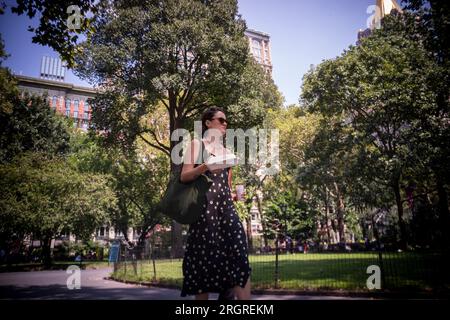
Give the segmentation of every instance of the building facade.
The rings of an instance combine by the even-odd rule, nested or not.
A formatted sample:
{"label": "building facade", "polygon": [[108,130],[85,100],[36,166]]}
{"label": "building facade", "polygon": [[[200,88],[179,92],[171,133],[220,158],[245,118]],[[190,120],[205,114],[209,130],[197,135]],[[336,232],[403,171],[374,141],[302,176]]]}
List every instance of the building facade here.
{"label": "building facade", "polygon": [[364,38],[369,36],[373,30],[381,27],[381,21],[383,17],[390,14],[392,10],[396,10],[401,13],[402,9],[396,0],[376,0],[375,9],[374,13],[369,19],[367,28],[363,30],[361,28],[358,32],[358,37],[357,44]]}
{"label": "building facade", "polygon": [[272,75],[272,65],[270,45],[270,37],[268,34],[258,31],[250,29],[245,30],[245,36],[248,38],[250,51],[255,60],[261,65],[268,74]]}
{"label": "building facade", "polygon": [[85,87],[77,86],[59,81],[19,75],[15,75],[18,81],[18,87],[23,92],[27,92],[31,94],[42,95],[46,94],[50,107],[57,112],[73,119],[75,126],[85,130],[89,129],[88,128],[91,117],[91,108],[88,99],[95,97],[96,93],[94,89]]}

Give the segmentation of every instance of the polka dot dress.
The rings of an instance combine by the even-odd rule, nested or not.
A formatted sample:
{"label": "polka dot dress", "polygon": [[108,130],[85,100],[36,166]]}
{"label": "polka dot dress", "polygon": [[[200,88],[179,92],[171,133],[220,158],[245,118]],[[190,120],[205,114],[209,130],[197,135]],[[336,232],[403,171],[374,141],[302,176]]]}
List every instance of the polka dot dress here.
{"label": "polka dot dress", "polygon": [[228,169],[223,169],[221,173],[205,173],[214,181],[207,193],[207,203],[199,220],[190,225],[182,267],[184,277],[181,296],[192,295],[209,292],[214,292],[218,293],[238,285],[244,288],[251,273],[248,257],[246,234],[237,214],[232,200],[228,182]]}

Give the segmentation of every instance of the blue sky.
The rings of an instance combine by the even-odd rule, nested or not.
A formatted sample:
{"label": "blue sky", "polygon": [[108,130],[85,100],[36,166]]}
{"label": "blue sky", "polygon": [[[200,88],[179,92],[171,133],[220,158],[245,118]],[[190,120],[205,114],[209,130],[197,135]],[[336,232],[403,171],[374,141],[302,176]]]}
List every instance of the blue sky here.
{"label": "blue sky", "polygon": [[[376,0],[239,0],[239,11],[247,23],[247,27],[268,33],[271,37],[271,47],[274,81],[284,96],[287,104],[298,103],[302,78],[311,65],[319,64],[322,60],[336,57],[350,45],[355,43],[358,30],[366,27],[366,22],[370,15],[367,11],[368,6],[375,4]],[[40,60],[43,55],[58,57],[56,53],[48,47],[32,44],[32,33],[27,31],[27,26],[34,23],[26,17],[11,14],[8,7],[4,16],[0,16],[0,31],[4,39],[7,52],[12,56],[4,64],[16,73],[35,77],[39,75]],[[66,76],[66,82],[88,86],[88,84],[78,79],[69,71]],[[8,0],[6,4],[10,4],[12,0]]]}

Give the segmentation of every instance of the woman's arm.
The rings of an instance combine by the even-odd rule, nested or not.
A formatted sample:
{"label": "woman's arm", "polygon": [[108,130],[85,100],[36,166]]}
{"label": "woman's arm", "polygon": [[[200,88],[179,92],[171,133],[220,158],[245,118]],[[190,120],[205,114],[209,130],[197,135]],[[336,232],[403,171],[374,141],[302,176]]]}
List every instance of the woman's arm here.
{"label": "woman's arm", "polygon": [[194,180],[202,174],[206,172],[208,169],[205,163],[202,164],[194,168],[195,162],[200,151],[201,146],[201,142],[195,138],[188,146],[186,152],[183,165],[182,170],[180,177],[180,182],[186,183]]}

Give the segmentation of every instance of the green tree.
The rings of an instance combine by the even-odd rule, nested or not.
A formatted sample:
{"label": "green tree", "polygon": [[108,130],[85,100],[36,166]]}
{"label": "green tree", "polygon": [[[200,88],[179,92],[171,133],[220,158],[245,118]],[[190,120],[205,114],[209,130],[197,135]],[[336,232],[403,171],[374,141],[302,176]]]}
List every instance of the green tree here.
{"label": "green tree", "polygon": [[62,117],[58,116],[50,108],[45,97],[41,97],[31,96],[27,94],[21,96],[17,86],[17,82],[9,70],[1,65],[7,56],[4,50],[4,43],[0,36],[0,123],[2,124],[0,128],[0,162],[10,161],[14,156],[22,152],[29,151],[34,151],[47,152],[50,154],[61,154],[66,153],[69,149],[69,137],[66,128],[66,124]]}
{"label": "green tree", "polygon": [[121,230],[130,244],[132,239],[128,239],[126,235],[128,228],[131,227],[141,233],[137,242],[138,247],[144,243],[146,235],[158,224],[164,224],[166,219],[162,216],[158,209],[159,201],[166,184],[167,174],[167,157],[160,155],[149,159],[134,157],[119,157],[112,169],[112,174],[114,181],[114,191],[118,200],[118,207],[112,214],[112,223]]}
{"label": "green tree", "polygon": [[[159,102],[167,108],[170,132],[176,129],[185,127],[187,119],[198,116],[206,107],[214,104],[228,105],[237,100],[236,89],[248,58],[248,47],[244,37],[245,23],[237,14],[236,1],[210,1],[206,2],[189,0],[177,1],[168,0],[159,3],[151,1],[137,3],[121,1],[115,2],[112,7],[106,4],[99,11],[95,24],[97,32],[81,45],[82,54],[77,58],[77,74],[86,79],[100,85],[107,85],[106,92],[93,102],[93,121],[96,129],[106,130],[112,140],[132,144],[146,132],[157,138],[151,127],[142,122],[142,118],[152,113]],[[149,144],[169,155],[176,141],[170,141],[170,145],[166,145],[158,140],[154,143],[147,140]]]}
{"label": "green tree", "polygon": [[121,231],[130,247],[133,246],[133,239],[128,239],[128,229],[132,228],[140,234],[137,243],[137,247],[142,245],[148,232],[153,229],[156,224],[161,224],[165,222],[157,207],[167,179],[167,157],[160,152],[155,152],[141,143],[139,149],[134,153],[123,154],[120,150],[112,148],[105,149],[102,145],[102,137],[92,133],[88,135],[77,132],[72,136],[72,151],[69,161],[75,165],[79,171],[88,174],[102,174],[107,176],[110,188],[112,189],[117,200],[117,206],[109,212],[108,218],[104,220],[117,230]]}
{"label": "green tree", "polygon": [[[411,16],[405,15],[393,14],[384,19],[383,27],[361,42],[359,46],[350,48],[340,57],[325,62],[309,72],[305,78],[302,99],[310,111],[319,112],[333,123],[332,118],[342,122],[341,127],[347,130],[342,137],[348,146],[348,152],[354,152],[354,161],[345,161],[346,166],[355,164],[353,171],[360,170],[362,176],[369,174],[374,179],[389,186],[396,202],[401,244],[405,246],[407,238],[404,216],[404,194],[402,190],[402,184],[406,179],[405,173],[415,171],[410,169],[422,156],[411,149],[411,139],[417,136],[417,124],[421,119],[429,117],[430,113],[435,107],[436,94],[430,85],[430,77],[435,74],[436,66],[421,42],[414,41],[409,35],[408,22]],[[370,167],[357,164],[364,164],[359,160],[365,160]]]}
{"label": "green tree", "polygon": [[450,86],[450,6],[448,2],[432,0],[404,0],[407,9],[414,13],[410,15],[405,15],[407,34],[412,39],[421,41],[428,52],[429,59],[435,62],[433,73],[429,76],[430,88],[435,94],[435,105],[430,111],[430,117],[423,117],[417,122],[418,128],[423,132],[419,139],[415,139],[413,145],[418,147],[417,151],[428,155],[427,167],[429,168],[434,179],[438,194],[438,206],[440,231],[444,239],[442,243],[445,250],[449,247],[450,239],[450,214],[448,197],[450,181],[449,169],[450,157],[450,148],[448,142],[450,138],[450,128],[448,124],[450,105],[449,106]]}
{"label": "green tree", "polygon": [[319,214],[317,207],[314,202],[309,199],[304,191],[299,188],[299,184],[295,181],[291,175],[286,173],[281,173],[269,181],[265,187],[264,198],[265,200],[263,209],[267,227],[265,231],[269,236],[274,235],[276,222],[280,225],[278,231],[284,237],[288,236],[299,241],[304,241],[314,238],[316,229],[315,226],[317,218]]}
{"label": "green tree", "polygon": [[67,131],[67,124],[63,117],[55,113],[49,106],[45,97],[33,96],[26,94],[22,97],[18,94],[5,101],[5,106],[8,102],[8,109],[11,105],[13,109],[9,112],[0,112],[0,121],[2,125],[0,129],[0,162],[10,161],[15,156],[23,152],[32,151],[45,152],[49,154],[65,154],[69,152],[69,135]]}
{"label": "green tree", "polygon": [[[31,19],[39,17],[39,22],[37,27],[28,26],[28,31],[35,33],[32,38],[33,42],[41,45],[50,47],[60,54],[63,60],[67,62],[69,67],[74,66],[74,57],[77,53],[77,46],[79,38],[90,33],[94,32],[91,23],[92,15],[95,15],[96,11],[95,1],[91,0],[62,0],[58,1],[50,0],[17,0],[15,5],[11,5],[11,12],[20,15],[26,14]],[[77,23],[70,17],[76,13],[74,7],[79,8],[80,22],[79,28],[69,28],[68,22]],[[5,1],[0,1],[0,14],[4,14],[4,9],[7,7]]]}
{"label": "green tree", "polygon": [[[93,111],[93,126],[95,130],[103,130],[110,144],[120,145],[126,149],[133,149],[139,139],[169,156],[172,150],[179,141],[172,141],[168,138],[176,129],[189,128],[207,106],[220,105],[229,110],[231,120],[247,129],[260,121],[267,103],[261,103],[267,96],[278,103],[280,96],[275,91],[276,87],[249,58],[248,42],[244,35],[245,23],[238,14],[236,1],[165,0],[160,2],[148,1],[139,2],[117,1],[111,5],[105,1],[100,2],[94,26],[97,32],[89,37],[80,47],[81,53],[76,60],[76,74],[98,85],[104,89],[92,103]],[[160,133],[150,119],[161,106],[166,110],[164,117],[168,123],[167,140],[161,139]],[[182,251],[181,242],[181,225],[174,223],[172,227],[174,239],[173,254],[180,255]],[[180,166],[171,162],[171,171],[177,170]],[[247,100],[241,96],[244,91],[249,93]]]}
{"label": "green tree", "polygon": [[105,177],[101,175],[81,174],[62,158],[55,157],[51,160],[44,154],[37,152],[24,153],[14,158],[12,162],[0,165],[0,181],[1,187],[0,208],[2,224],[0,231],[4,239],[18,234],[22,237],[27,235],[42,241],[44,263],[48,266],[51,262],[51,255],[50,248],[51,240],[67,232],[71,232],[80,239],[88,240],[97,227],[108,217],[108,212],[113,210],[116,201],[113,193],[108,186]]}
{"label": "green tree", "polygon": [[5,59],[7,59],[8,55],[5,50],[4,46],[4,42],[0,33],[0,111],[1,117],[6,117],[6,115],[11,114],[13,109],[13,103],[14,99],[19,95],[18,90],[16,82],[14,78],[9,69],[2,66]]}

